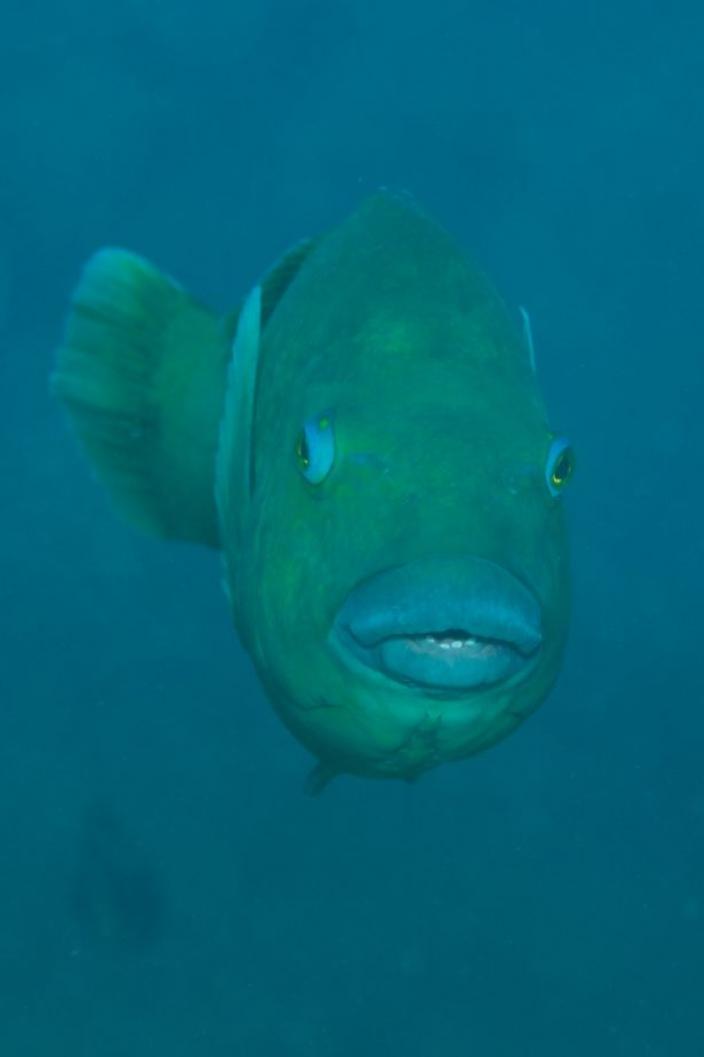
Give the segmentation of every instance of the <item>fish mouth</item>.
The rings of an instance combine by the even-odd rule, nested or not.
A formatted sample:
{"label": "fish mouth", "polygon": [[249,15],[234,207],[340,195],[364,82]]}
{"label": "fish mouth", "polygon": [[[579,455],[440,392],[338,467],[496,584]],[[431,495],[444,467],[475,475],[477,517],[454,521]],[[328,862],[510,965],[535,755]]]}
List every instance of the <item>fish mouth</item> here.
{"label": "fish mouth", "polygon": [[348,662],[359,662],[383,677],[428,692],[464,693],[489,688],[515,677],[532,665],[542,644],[541,607],[533,592],[504,567],[477,557],[423,560],[383,570],[353,587],[334,620],[331,638],[338,653]]}

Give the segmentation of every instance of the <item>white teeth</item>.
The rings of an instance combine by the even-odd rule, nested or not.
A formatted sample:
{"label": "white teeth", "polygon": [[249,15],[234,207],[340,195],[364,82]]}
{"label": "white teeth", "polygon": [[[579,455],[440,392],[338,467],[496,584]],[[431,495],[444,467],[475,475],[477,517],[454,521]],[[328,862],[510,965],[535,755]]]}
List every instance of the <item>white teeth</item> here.
{"label": "white teeth", "polygon": [[443,638],[439,638],[433,635],[427,635],[422,638],[426,643],[434,646],[438,646],[442,649],[461,649],[465,647],[473,647],[478,645],[478,640],[472,636],[468,636],[463,639],[450,640]]}

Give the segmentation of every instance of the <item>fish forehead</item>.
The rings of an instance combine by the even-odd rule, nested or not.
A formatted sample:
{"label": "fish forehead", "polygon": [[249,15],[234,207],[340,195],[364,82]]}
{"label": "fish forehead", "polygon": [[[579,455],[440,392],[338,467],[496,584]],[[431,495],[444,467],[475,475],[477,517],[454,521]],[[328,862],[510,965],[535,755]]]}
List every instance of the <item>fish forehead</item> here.
{"label": "fish forehead", "polygon": [[[352,306],[360,299],[366,303],[370,287],[379,301],[392,303],[399,298],[407,308],[406,298],[422,291],[425,303],[461,301],[469,308],[484,304],[494,292],[481,271],[472,264],[451,236],[407,198],[381,192],[369,198],[346,220],[323,237],[300,271],[299,279],[315,276],[316,285],[328,296],[339,293],[342,285],[345,291],[345,304]],[[340,296],[334,296],[333,305],[338,308]]]}
{"label": "fish forehead", "polygon": [[367,200],[352,216],[321,238],[304,262],[275,310],[271,323],[282,313],[310,338],[328,336],[331,323],[338,335],[356,336],[361,322],[373,322],[377,316],[391,341],[395,329],[402,339],[410,318],[431,328],[443,325],[443,315],[452,304],[469,314],[499,307],[500,301],[480,270],[473,266],[446,232],[407,201],[383,193]]}
{"label": "fish forehead", "polygon": [[277,307],[264,333],[261,369],[265,384],[259,390],[280,408],[283,401],[298,414],[321,412],[326,391],[345,391],[351,403],[362,403],[372,395],[394,412],[419,402],[443,408],[488,406],[497,414],[519,401],[532,407],[532,417],[543,422],[542,405],[526,348],[514,320],[482,273],[469,262],[448,235],[407,201],[380,194],[367,201],[353,216],[320,241]]}

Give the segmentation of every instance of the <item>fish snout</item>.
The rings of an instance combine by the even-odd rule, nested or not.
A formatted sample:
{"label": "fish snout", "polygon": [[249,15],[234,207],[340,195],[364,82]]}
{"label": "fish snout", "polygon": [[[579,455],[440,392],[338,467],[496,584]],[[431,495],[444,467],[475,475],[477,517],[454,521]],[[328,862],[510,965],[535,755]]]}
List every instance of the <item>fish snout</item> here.
{"label": "fish snout", "polygon": [[358,583],[350,592],[335,619],[331,636],[338,653],[363,664],[393,681],[429,691],[472,691],[498,684],[521,672],[534,660],[542,644],[541,607],[533,592],[504,567],[482,558],[468,557],[423,560],[383,570]]}

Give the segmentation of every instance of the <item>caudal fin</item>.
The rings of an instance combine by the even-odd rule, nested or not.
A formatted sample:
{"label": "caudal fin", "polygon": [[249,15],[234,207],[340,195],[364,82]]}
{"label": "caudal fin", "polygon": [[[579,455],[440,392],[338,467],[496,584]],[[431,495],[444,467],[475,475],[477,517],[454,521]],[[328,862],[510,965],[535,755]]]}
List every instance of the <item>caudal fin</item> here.
{"label": "caudal fin", "polygon": [[159,535],[219,546],[214,494],[215,456],[224,395],[228,351],[218,320],[175,283],[142,258],[121,249],[103,249],[88,261],[75,291],[52,382],[54,390],[68,408],[81,441],[119,509],[136,525]]}

